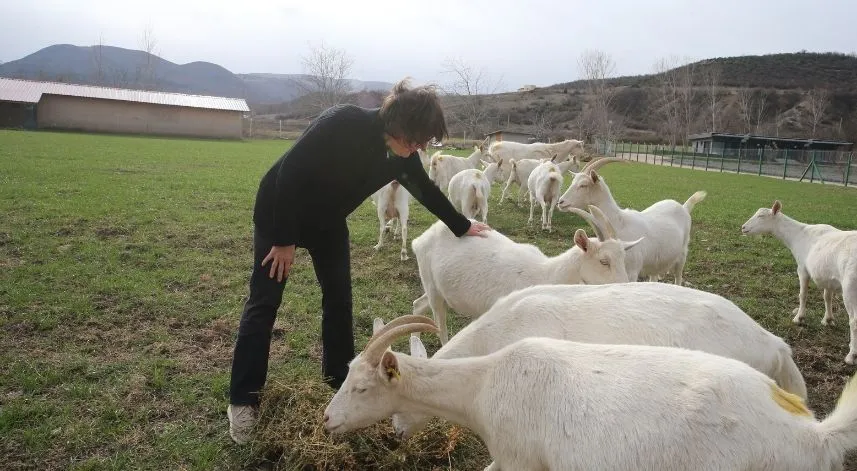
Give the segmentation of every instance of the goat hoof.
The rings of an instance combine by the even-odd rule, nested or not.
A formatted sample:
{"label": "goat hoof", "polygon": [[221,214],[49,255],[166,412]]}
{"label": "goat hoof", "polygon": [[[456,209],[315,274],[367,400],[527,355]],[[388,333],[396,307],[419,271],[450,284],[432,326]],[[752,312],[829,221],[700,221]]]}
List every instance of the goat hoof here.
{"label": "goat hoof", "polygon": [[803,318],[799,316],[795,316],[792,320],[793,323],[796,324],[801,324],[802,319]]}
{"label": "goat hoof", "polygon": [[835,324],[833,320],[831,319],[824,318],[821,320],[821,324],[824,326],[831,326],[829,327],[835,326]]}
{"label": "goat hoof", "polygon": [[855,359],[857,359],[857,353],[849,353],[845,358],[845,363],[849,365],[854,365],[855,363]]}
{"label": "goat hoof", "polygon": [[373,246],[374,250],[378,251],[380,249],[381,245],[379,244]]}

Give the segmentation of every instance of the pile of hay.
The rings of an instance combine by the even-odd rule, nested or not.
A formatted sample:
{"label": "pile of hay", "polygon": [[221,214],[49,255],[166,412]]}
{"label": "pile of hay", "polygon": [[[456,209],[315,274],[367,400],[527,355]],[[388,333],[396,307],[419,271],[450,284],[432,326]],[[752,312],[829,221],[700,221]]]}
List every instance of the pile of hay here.
{"label": "pile of hay", "polygon": [[492,461],[480,439],[470,431],[438,419],[432,420],[423,431],[402,444],[396,438],[389,419],[367,428],[334,437],[327,434],[323,427],[322,412],[334,393],[320,380],[296,377],[268,381],[260,411],[256,437],[252,445],[254,458],[270,461],[275,469],[302,470],[321,470],[482,469]]}

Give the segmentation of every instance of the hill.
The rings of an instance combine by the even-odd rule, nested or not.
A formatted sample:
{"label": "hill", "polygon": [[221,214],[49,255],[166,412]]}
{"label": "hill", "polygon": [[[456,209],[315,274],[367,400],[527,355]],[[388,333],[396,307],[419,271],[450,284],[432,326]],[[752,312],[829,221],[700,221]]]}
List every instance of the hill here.
{"label": "hill", "polygon": [[[605,87],[611,98],[607,117],[602,120],[611,123],[610,135],[615,138],[651,141],[668,141],[671,137],[681,140],[684,135],[699,132],[746,132],[804,138],[808,137],[857,140],[857,57],[844,53],[797,53],[715,58],[675,67],[663,73],[612,78],[605,81]],[[590,139],[594,135],[592,110],[597,103],[585,80],[575,80],[525,92],[506,93],[482,97],[485,118],[479,124],[479,130],[456,122],[453,127],[455,133],[472,135],[500,129],[526,131],[545,137],[562,138],[569,137]],[[687,117],[680,130],[675,122],[671,129],[664,111],[670,104],[664,89],[669,79],[685,75],[690,77],[687,93]],[[449,97],[449,109],[466,108],[467,97]],[[813,93],[823,96],[824,107],[813,117]],[[711,72],[716,72],[714,85],[708,82]]]}
{"label": "hill", "polygon": [[[171,92],[245,98],[251,105],[286,102],[300,95],[299,88],[292,82],[301,75],[273,74],[235,74],[220,65],[199,61],[180,65],[144,51],[108,46],[92,46],[84,47],[65,44],[59,44],[46,47],[20,59],[0,64],[0,76],[38,80],[48,80],[84,84],[98,84],[118,87],[155,89]],[[388,90],[393,85],[385,82],[352,80],[351,84],[355,90]]]}

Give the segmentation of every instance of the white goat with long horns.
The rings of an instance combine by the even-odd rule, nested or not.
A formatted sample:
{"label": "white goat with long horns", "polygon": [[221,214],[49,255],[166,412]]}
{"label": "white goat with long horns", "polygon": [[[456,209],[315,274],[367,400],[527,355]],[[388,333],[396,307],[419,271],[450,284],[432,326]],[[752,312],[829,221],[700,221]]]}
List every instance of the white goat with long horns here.
{"label": "white goat with long horns", "polygon": [[323,423],[329,433],[339,434],[369,426],[396,413],[417,413],[440,417],[474,431],[485,444],[493,461],[485,470],[742,471],[753,470],[801,471],[810,470],[841,471],[846,453],[857,448],[857,380],[850,380],[832,413],[820,422],[800,398],[783,390],[771,378],[743,362],[698,350],[662,346],[593,344],[541,337],[526,337],[487,355],[450,359],[417,358],[388,349],[396,339],[417,332],[438,332],[437,326],[427,317],[399,322],[397,318],[382,328],[350,363],[345,381],[324,409]]}
{"label": "white goat with long horns", "polygon": [[672,199],[661,200],[640,211],[628,208],[621,208],[614,199],[606,182],[595,170],[611,162],[627,162],[618,158],[604,158],[589,162],[579,173],[575,173],[570,186],[560,198],[557,205],[560,211],[568,211],[572,208],[584,209],[591,205],[597,207],[614,227],[619,238],[629,240],[645,236],[645,240],[627,254],[626,265],[630,281],[637,281],[640,276],[647,277],[651,281],[655,281],[659,275],[674,273],[676,284],[682,284],[683,270],[687,258],[691,227],[691,212],[695,205],[706,197],[706,191],[697,191],[682,204]]}

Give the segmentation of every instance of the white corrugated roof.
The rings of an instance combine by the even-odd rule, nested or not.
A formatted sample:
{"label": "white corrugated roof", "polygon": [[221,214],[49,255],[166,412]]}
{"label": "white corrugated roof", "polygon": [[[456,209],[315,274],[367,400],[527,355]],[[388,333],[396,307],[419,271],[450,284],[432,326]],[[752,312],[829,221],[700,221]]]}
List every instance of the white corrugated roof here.
{"label": "white corrugated roof", "polygon": [[14,79],[0,77],[0,101],[9,101],[29,103],[38,103],[42,94],[46,94],[81,97],[125,101],[210,109],[238,111],[250,111],[245,99],[210,96],[192,95],[176,93],[147,91],[96,86]]}

